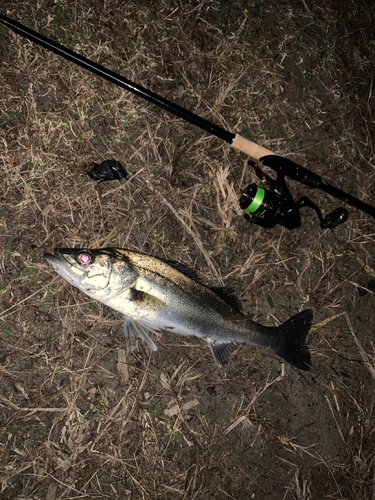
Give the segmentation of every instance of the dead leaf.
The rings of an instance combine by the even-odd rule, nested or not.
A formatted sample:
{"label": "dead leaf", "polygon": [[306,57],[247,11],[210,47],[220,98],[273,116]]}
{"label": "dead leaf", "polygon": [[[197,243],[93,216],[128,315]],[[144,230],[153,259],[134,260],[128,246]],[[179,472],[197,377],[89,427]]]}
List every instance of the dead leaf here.
{"label": "dead leaf", "polygon": [[118,354],[117,369],[121,377],[123,383],[127,383],[129,380],[129,376],[128,367],[126,359],[126,353],[124,349],[118,349]]}

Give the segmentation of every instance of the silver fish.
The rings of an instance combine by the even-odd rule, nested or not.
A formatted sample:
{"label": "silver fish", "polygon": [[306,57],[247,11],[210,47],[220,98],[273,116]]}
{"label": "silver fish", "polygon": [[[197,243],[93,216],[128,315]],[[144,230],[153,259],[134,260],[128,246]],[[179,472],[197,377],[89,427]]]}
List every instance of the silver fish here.
{"label": "silver fish", "polygon": [[195,273],[183,265],[135,252],[116,248],[108,248],[99,250],[63,248],[54,250],[54,255],[45,253],[45,259],[63,278],[92,298],[108,306],[124,315],[124,331],[132,350],[137,346],[137,335],[152,349],[156,351],[157,347],[150,336],[150,332],[160,335],[161,331],[171,331],[181,335],[192,336],[204,339],[210,348],[216,364],[220,367],[228,363],[230,354],[237,348],[237,344],[247,344],[263,347],[274,353],[301,370],[309,370],[311,366],[311,356],[305,340],[312,324],[313,314],[311,310],[305,310],[294,316],[278,327],[266,327],[239,315],[236,305],[226,296],[213,289],[208,288],[197,281]]}

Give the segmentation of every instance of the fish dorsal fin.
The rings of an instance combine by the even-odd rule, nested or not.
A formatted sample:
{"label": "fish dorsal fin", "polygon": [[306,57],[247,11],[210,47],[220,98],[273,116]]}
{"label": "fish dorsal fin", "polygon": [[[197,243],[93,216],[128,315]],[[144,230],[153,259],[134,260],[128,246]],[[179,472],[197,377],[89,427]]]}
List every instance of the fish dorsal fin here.
{"label": "fish dorsal fin", "polygon": [[166,259],[158,259],[160,260],[174,269],[180,272],[191,279],[195,281],[199,281],[199,278],[197,272],[186,265],[177,261],[170,260]]}
{"label": "fish dorsal fin", "polygon": [[[233,290],[222,287],[210,287],[209,289],[213,292],[220,298],[233,308],[237,313],[241,313],[241,305],[239,299],[233,294]],[[164,259],[160,259],[160,260],[183,274],[193,280],[203,285],[198,276],[197,272],[186,265],[176,261]]]}
{"label": "fish dorsal fin", "polygon": [[211,350],[212,354],[217,366],[220,368],[228,364],[230,355],[237,347],[234,343],[230,342],[220,342],[216,341],[216,342],[209,340],[207,342]]}
{"label": "fish dorsal fin", "polygon": [[239,299],[233,294],[233,290],[224,288],[225,287],[214,287],[209,289],[213,292],[220,298],[233,308],[237,313],[241,313],[241,304]]}

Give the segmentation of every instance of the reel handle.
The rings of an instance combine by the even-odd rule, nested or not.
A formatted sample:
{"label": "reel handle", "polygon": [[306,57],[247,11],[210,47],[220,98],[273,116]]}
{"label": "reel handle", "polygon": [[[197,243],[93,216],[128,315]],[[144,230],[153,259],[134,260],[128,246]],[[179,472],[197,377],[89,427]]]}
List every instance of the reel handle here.
{"label": "reel handle", "polygon": [[277,172],[287,176],[308,186],[313,188],[317,188],[329,194],[334,197],[351,205],[369,215],[375,219],[375,208],[372,206],[367,204],[345,192],[325,182],[321,177],[305,168],[300,166],[292,161],[272,154],[267,156],[262,157],[258,160]]}

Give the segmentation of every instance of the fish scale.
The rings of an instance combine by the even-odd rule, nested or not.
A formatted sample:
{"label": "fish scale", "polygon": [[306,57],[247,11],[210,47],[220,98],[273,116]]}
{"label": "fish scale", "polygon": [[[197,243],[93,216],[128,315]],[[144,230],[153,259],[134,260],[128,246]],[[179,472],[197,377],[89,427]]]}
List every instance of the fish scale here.
{"label": "fish scale", "polygon": [[[216,364],[220,367],[227,364],[231,353],[237,348],[238,344],[246,344],[266,348],[297,368],[308,371],[311,367],[311,355],[305,341],[312,324],[313,314],[311,310],[302,311],[279,326],[265,326],[239,315],[235,308],[224,298],[192,277],[196,274],[178,263],[168,262],[145,254],[117,248],[89,249],[62,248],[54,250],[54,254],[45,254],[45,259],[64,279],[91,297],[121,313],[124,315],[124,331],[132,350],[136,348],[138,336],[147,343],[152,350],[158,349],[151,337],[151,333],[159,335],[163,330],[186,336],[194,336],[205,340],[210,348]],[[235,316],[235,320],[227,319]]]}

